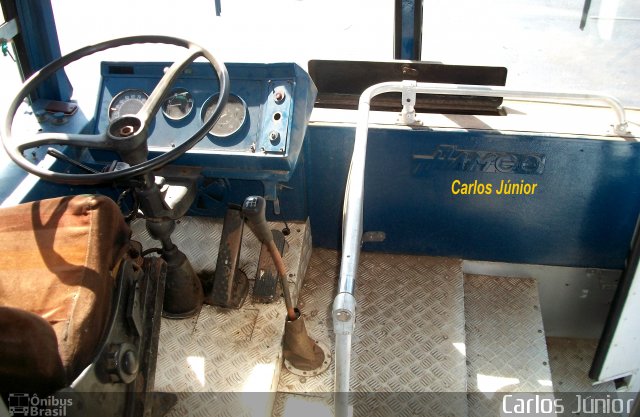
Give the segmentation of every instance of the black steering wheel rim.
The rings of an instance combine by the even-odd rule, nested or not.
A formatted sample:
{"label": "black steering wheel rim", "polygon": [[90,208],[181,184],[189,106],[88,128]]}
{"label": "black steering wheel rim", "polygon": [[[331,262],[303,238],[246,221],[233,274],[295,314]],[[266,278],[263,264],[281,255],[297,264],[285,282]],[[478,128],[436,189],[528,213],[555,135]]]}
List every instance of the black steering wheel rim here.
{"label": "black steering wheel rim", "polygon": [[[59,183],[74,185],[89,185],[122,180],[148,173],[159,168],[176,159],[185,153],[206,136],[219,117],[228,99],[229,91],[229,78],[225,65],[219,61],[207,50],[192,42],[178,38],[166,36],[145,35],[113,39],[79,49],[53,61],[32,75],[23,85],[10,104],[0,127],[0,133],[3,145],[10,158],[23,169],[46,180]],[[177,146],[164,153],[153,158],[118,171],[90,174],[76,174],[62,173],[39,167],[30,162],[23,154],[19,146],[12,146],[12,125],[18,108],[25,98],[43,81],[60,69],[82,58],[98,52],[117,47],[144,43],[161,44],[168,44],[182,47],[194,51],[189,60],[183,60],[180,64],[184,67],[201,55],[208,60],[215,69],[219,82],[220,89],[218,100],[211,116],[197,132]],[[164,81],[164,76],[152,94],[159,93],[161,97],[167,93],[175,81],[177,76],[168,81],[160,91],[156,91]],[[148,135],[145,124],[145,130],[143,139],[146,143]],[[157,106],[150,118],[154,118],[158,110]],[[83,146],[70,141],[68,145]]]}

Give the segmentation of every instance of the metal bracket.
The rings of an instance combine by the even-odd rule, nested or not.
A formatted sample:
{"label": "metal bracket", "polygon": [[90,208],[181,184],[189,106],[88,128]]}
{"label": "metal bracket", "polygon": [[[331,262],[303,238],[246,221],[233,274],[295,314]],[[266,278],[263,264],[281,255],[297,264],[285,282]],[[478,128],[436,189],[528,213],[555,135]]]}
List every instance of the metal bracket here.
{"label": "metal bracket", "polygon": [[397,123],[410,126],[421,126],[422,122],[416,119],[415,105],[417,97],[416,89],[417,85],[417,82],[412,80],[404,80],[402,83],[402,104],[403,108],[398,118]]}
{"label": "metal bracket", "polygon": [[11,40],[19,33],[17,23],[15,19],[11,19],[11,20],[0,25],[0,39],[7,42]]}
{"label": "metal bracket", "polygon": [[386,233],[383,231],[369,231],[364,233],[363,234],[362,239],[362,243],[377,242],[383,242],[386,238]]}
{"label": "metal bracket", "polygon": [[272,181],[263,180],[262,182],[264,187],[264,196],[265,200],[271,201],[273,202],[274,214],[279,215],[280,213],[280,204],[277,191],[278,189],[278,182]]}
{"label": "metal bracket", "polygon": [[626,136],[631,135],[631,133],[628,128],[628,123],[625,121],[614,125],[614,133],[617,135],[622,136]]}
{"label": "metal bracket", "polygon": [[11,53],[8,44],[18,33],[17,23],[15,19],[11,19],[11,20],[0,25],[0,43],[1,49],[3,56],[9,55],[14,62],[16,61],[15,57]]}
{"label": "metal bracket", "polygon": [[334,332],[337,334],[351,335],[354,331],[355,326],[356,302],[355,297],[349,293],[339,293],[336,297],[334,301],[332,313],[334,326]]}
{"label": "metal bracket", "polygon": [[144,330],[142,305],[141,296],[141,286],[137,279],[133,279],[129,284],[129,298],[127,304],[127,309],[126,316],[131,329],[135,332],[137,336],[142,336]]}

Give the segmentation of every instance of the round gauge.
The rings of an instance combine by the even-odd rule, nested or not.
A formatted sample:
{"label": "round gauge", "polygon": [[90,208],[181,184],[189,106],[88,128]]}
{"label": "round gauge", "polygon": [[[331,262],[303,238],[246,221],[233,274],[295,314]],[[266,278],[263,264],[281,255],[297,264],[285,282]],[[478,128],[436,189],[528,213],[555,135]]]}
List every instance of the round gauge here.
{"label": "round gauge", "polygon": [[[223,109],[219,118],[209,133],[218,137],[227,137],[237,132],[243,126],[247,113],[247,106],[243,99],[234,94],[230,94],[227,103]],[[217,92],[206,101],[201,112],[202,122],[207,121],[212,114],[219,97]]]}
{"label": "round gauge", "polygon": [[148,98],[148,96],[144,91],[136,89],[128,89],[120,92],[113,98],[109,106],[108,115],[110,121],[125,115],[135,115],[141,109]]}
{"label": "round gauge", "polygon": [[175,120],[180,120],[188,116],[191,112],[194,106],[194,101],[190,92],[183,88],[174,88],[163,103],[162,108],[163,113],[168,119]]}

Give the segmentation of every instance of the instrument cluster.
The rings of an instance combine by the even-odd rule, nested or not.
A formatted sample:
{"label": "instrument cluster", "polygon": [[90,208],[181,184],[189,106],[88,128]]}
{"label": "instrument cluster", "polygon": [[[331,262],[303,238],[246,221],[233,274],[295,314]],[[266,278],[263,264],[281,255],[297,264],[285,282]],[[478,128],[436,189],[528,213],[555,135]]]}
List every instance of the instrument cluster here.
{"label": "instrument cluster", "polygon": [[[230,94],[228,102],[218,120],[209,133],[217,137],[228,137],[239,131],[245,122],[248,110],[246,104],[242,98],[234,94]],[[129,88],[116,93],[108,107],[108,120],[112,120],[125,115],[134,115],[142,108],[148,98],[148,94],[143,90]],[[179,121],[189,117],[195,106],[195,101],[190,91],[181,87],[172,89],[162,104],[162,113],[168,121]],[[203,123],[211,116],[218,98],[217,92],[206,99],[200,109],[200,119]]]}
{"label": "instrument cluster", "polygon": [[[316,96],[316,89],[307,73],[294,63],[270,64],[232,64],[226,64],[230,79],[230,92],[228,100],[217,121],[205,137],[177,161],[181,164],[204,166],[213,173],[234,178],[269,179],[286,179],[290,176],[300,154],[305,131]],[[174,83],[151,124],[148,144],[151,156],[177,146],[197,132],[211,115],[219,96],[219,82],[211,66],[207,63],[196,62],[187,67]],[[96,114],[94,133],[105,132],[111,120],[129,114],[136,114],[143,106],[170,64],[147,62],[103,62],[101,68],[102,79]]]}

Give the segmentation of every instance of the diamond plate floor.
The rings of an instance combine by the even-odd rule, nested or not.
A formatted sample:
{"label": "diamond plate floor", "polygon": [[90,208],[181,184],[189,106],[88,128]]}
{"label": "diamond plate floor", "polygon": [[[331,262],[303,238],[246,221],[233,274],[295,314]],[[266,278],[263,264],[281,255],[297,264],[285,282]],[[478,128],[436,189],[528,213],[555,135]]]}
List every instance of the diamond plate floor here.
{"label": "diamond plate floor", "polygon": [[[156,371],[155,390],[179,393],[179,402],[170,412],[169,416],[245,415],[249,416],[270,415],[273,399],[268,396],[257,396],[250,401],[241,396],[225,396],[225,401],[221,401],[216,395],[195,395],[189,393],[206,392],[275,392],[282,361],[282,351],[281,347],[286,311],[282,298],[271,304],[252,304],[250,293],[243,307],[238,310],[218,308],[205,305],[197,318],[183,320],[162,319]],[[214,272],[222,227],[221,220],[197,217],[184,217],[177,225],[172,239],[189,258],[197,273]],[[304,277],[311,243],[309,225],[302,223],[290,223],[291,233],[286,239],[288,247],[283,258],[289,272],[289,281],[299,285],[298,277]],[[255,278],[260,245],[249,229],[245,226],[241,251],[240,267],[251,280]],[[132,226],[134,239],[141,241],[145,248],[157,246],[157,242],[151,239],[146,232],[143,221],[135,221]],[[270,223],[273,229],[282,229],[284,224]],[[264,401],[263,406],[256,406],[256,400]]]}
{"label": "diamond plate floor", "polygon": [[553,392],[549,363],[539,302],[536,280],[474,275],[465,275],[464,285],[465,297],[466,345],[468,364],[469,416],[499,415],[502,403],[502,393],[509,392],[530,393]]}
{"label": "diamond plate floor", "polygon": [[615,386],[613,382],[594,385],[588,375],[595,352],[597,347],[598,341],[593,339],[575,339],[550,337],[546,339],[552,373],[553,386],[556,392],[615,392]]}
{"label": "diamond plate floor", "polygon": [[[615,399],[616,393],[615,384],[610,382],[594,385],[588,375],[589,370],[599,341],[591,339],[576,339],[548,337],[547,344],[551,368],[554,391],[564,399],[565,411],[562,415],[570,416],[575,415],[572,410],[577,410],[577,395],[605,398],[608,393]],[[619,414],[611,413],[604,414],[590,413],[588,415],[601,416],[613,416]]]}
{"label": "diamond plate floor", "polygon": [[[355,393],[354,416],[420,415],[469,416],[495,415],[504,392],[560,392],[614,393],[612,383],[593,387],[585,376],[596,344],[592,341],[544,338],[537,287],[535,280],[469,275],[463,277],[460,260],[416,256],[362,253],[356,290],[358,305],[356,331],[353,340],[352,389]],[[205,306],[198,317],[188,320],[162,320],[155,386],[158,391],[177,392],[180,400],[169,416],[267,416],[332,415],[334,363],[326,372],[315,377],[302,377],[291,374],[282,366],[281,349],[284,319],[284,306],[281,300],[269,305],[253,304],[249,296],[242,310],[230,310]],[[339,254],[334,250],[316,249],[310,254],[310,231],[307,224],[293,224],[284,261],[291,273],[288,280],[298,286],[304,277],[299,304],[303,312],[310,335],[333,348],[331,308],[338,281]],[[177,226],[173,239],[189,257],[198,273],[214,271],[222,226],[221,221],[204,218],[184,218]],[[254,278],[260,246],[249,230],[244,228],[240,267],[250,278]],[[134,238],[141,241],[146,249],[157,245],[146,233],[143,221],[133,223]],[[261,392],[265,394],[227,395],[223,393]],[[283,228],[282,224],[273,223],[272,228]]]}
{"label": "diamond plate floor", "polygon": [[[362,252],[360,260],[359,275],[356,285],[356,299],[358,304],[356,328],[353,340],[352,375],[352,392],[466,392],[466,366],[464,354],[464,315],[461,261],[455,259],[368,253]],[[337,286],[339,266],[339,254],[334,250],[314,249],[301,294],[301,303],[310,335],[329,346],[333,346],[331,307]],[[333,365],[328,371],[315,377],[299,377],[282,369],[274,415],[286,415],[287,403],[302,401],[302,396],[284,394],[305,392],[316,396],[312,403],[316,406],[323,393],[333,392]],[[457,404],[444,394],[439,405],[429,401],[429,412],[438,411],[438,415],[465,415],[467,398]],[[389,409],[378,404],[377,409],[374,395],[364,415],[388,415]],[[380,412],[371,414],[375,408]]]}

